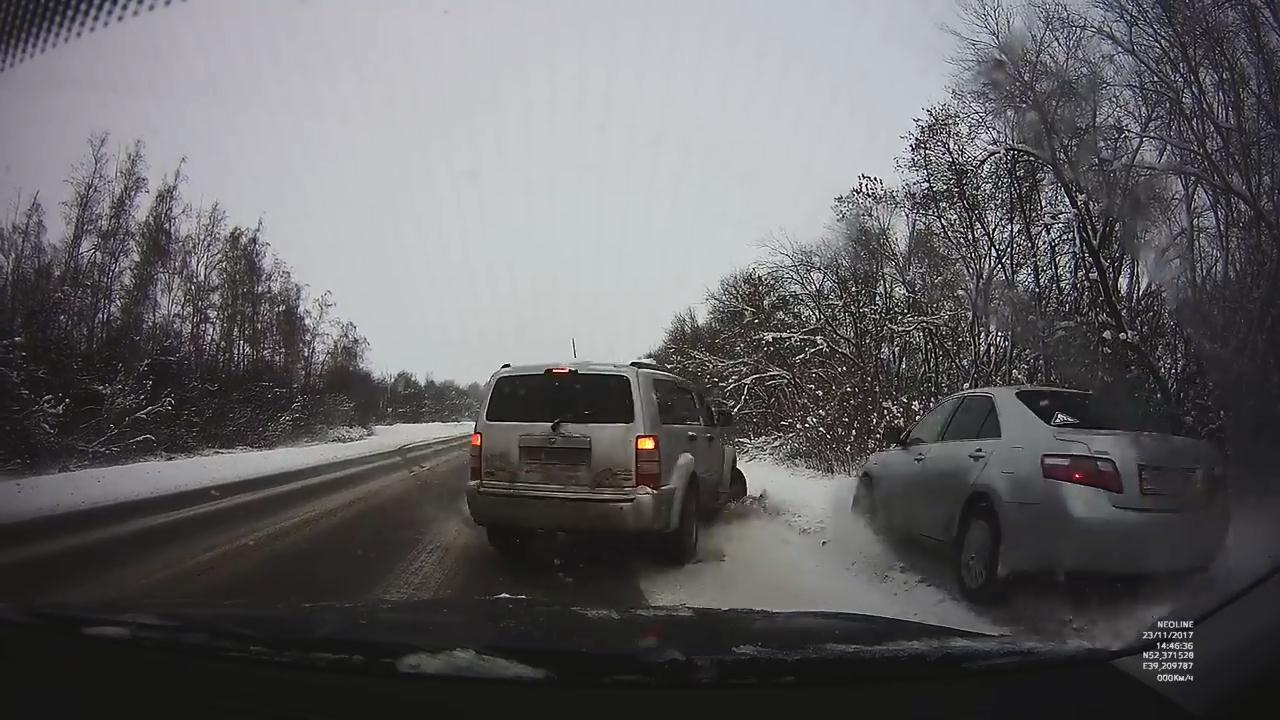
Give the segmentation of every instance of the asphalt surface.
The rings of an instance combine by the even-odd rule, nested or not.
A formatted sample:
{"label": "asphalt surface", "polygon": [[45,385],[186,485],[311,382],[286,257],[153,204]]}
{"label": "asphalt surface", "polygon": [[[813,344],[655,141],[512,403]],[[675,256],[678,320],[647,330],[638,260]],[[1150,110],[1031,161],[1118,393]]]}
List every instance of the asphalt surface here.
{"label": "asphalt surface", "polygon": [[89,544],[16,568],[0,568],[0,602],[111,603],[149,602],[206,603],[242,602],[255,605],[499,596],[507,594],[584,607],[628,607],[646,605],[630,562],[631,553],[643,550],[616,542],[545,540],[528,549],[526,557],[512,562],[490,549],[483,529],[472,523],[465,507],[466,455],[464,446],[416,465],[404,465],[326,494],[246,502],[231,517],[149,533],[115,543]]}

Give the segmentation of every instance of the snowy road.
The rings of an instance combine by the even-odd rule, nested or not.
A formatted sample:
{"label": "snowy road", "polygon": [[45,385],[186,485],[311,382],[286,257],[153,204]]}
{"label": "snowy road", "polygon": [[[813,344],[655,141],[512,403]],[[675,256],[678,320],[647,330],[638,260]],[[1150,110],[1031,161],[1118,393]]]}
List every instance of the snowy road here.
{"label": "snowy road", "polygon": [[406,444],[469,434],[472,422],[379,425],[361,439],[347,442],[328,442],[260,450],[214,452],[171,460],[144,462],[17,479],[0,479],[0,523],[8,523],[199,488],[208,488],[258,475],[309,467],[328,462],[386,451]]}
{"label": "snowy road", "polygon": [[190,523],[121,544],[80,549],[56,561],[0,570],[0,601],[132,602],[241,602],[259,604],[519,596],[584,607],[633,607],[651,604],[861,612],[984,631],[1113,645],[1127,641],[1155,618],[1177,611],[1178,602],[1221,594],[1225,585],[1256,574],[1275,556],[1239,553],[1239,548],[1277,547],[1272,535],[1260,536],[1259,523],[1246,521],[1233,528],[1232,543],[1216,571],[1193,586],[1148,586],[1138,590],[1023,588],[1001,608],[973,609],[955,597],[945,563],[908,545],[884,542],[848,511],[852,484],[848,478],[805,474],[767,462],[744,463],[752,495],[705,527],[698,562],[679,568],[662,565],[636,543],[576,540],[543,543],[520,562],[503,561],[488,546],[483,531],[470,521],[465,506],[466,454],[459,448],[421,462],[403,464],[338,490],[293,501],[247,503],[231,516]]}
{"label": "snowy road", "polygon": [[402,465],[333,492],[298,500],[246,503],[236,511],[156,529],[142,538],[91,546],[23,565],[0,567],[0,601],[93,603],[194,602],[239,602],[267,604],[489,596],[503,593],[544,598],[581,606],[637,606],[646,604],[629,566],[580,547],[545,554],[537,553],[524,565],[503,564],[489,547],[482,530],[469,521],[465,506],[466,454],[464,445],[424,463]]}

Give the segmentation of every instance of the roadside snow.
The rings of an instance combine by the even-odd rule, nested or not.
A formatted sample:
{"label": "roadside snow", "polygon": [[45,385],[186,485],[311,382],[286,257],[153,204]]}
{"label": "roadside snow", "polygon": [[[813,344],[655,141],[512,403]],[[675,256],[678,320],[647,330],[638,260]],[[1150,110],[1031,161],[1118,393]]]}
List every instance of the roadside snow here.
{"label": "roadside snow", "polygon": [[371,429],[359,426],[342,426],[329,429],[326,434],[325,442],[352,442],[368,438],[372,433]]}
{"label": "roadside snow", "polygon": [[795,611],[804,610],[854,612],[905,619],[989,633],[1004,632],[1002,627],[974,613],[960,600],[908,570],[878,536],[849,510],[853,491],[853,478],[809,473],[765,460],[741,463],[749,487],[749,498],[727,509],[717,521],[703,527],[699,561],[683,568],[643,567],[639,578],[642,589],[651,604]]}
{"label": "roadside snow", "polygon": [[1158,619],[1196,620],[1226,599],[1280,565],[1280,524],[1274,521],[1280,514],[1280,503],[1269,497],[1233,497],[1231,522],[1222,552],[1206,572],[1190,577],[1155,578],[1142,582],[1109,582],[1098,580],[1091,584],[1076,583],[1067,586],[1025,583],[1011,589],[1011,596],[1003,606],[986,609],[987,614],[1009,627],[1017,627],[1017,634],[1060,639],[1080,639],[1098,647],[1118,648],[1134,641]]}
{"label": "roadside snow", "polygon": [[852,498],[852,482],[850,478],[812,472],[768,462],[742,462],[743,473],[749,473],[748,484],[751,497],[750,502],[758,507],[767,515],[783,518],[787,524],[802,534],[822,533],[831,525],[834,508],[832,504],[843,498]]}
{"label": "roadside snow", "polygon": [[[389,450],[406,444],[469,433],[473,427],[470,422],[406,424],[375,427],[371,436],[362,439],[265,450],[213,454],[165,461],[155,461],[0,481],[0,524],[196,488],[211,487],[256,476]],[[351,437],[348,430],[340,435]]]}
{"label": "roadside snow", "polygon": [[1005,604],[976,608],[967,604],[952,591],[947,559],[910,543],[887,542],[850,510],[853,478],[812,473],[772,462],[754,461],[741,463],[750,490],[747,499],[727,509],[717,521],[703,526],[698,562],[682,568],[646,565],[638,578],[647,598],[652,604],[775,610],[812,610],[854,612],[893,617],[983,632],[1009,633],[1018,639],[1117,648],[1133,641],[1158,618],[1193,619],[1280,564],[1280,501],[1241,497],[1234,502],[1232,524],[1222,553],[1207,573],[1189,579],[1110,585],[1020,584],[1012,588]]}

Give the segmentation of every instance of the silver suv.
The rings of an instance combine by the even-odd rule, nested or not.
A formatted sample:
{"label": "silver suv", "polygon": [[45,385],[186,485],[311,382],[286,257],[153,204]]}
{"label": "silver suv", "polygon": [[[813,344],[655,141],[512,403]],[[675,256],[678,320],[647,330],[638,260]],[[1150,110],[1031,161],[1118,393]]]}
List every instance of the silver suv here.
{"label": "silver suv", "polygon": [[485,527],[491,544],[502,553],[513,552],[529,532],[610,532],[658,535],[668,557],[681,564],[693,560],[697,549],[699,519],[710,516],[724,504],[746,495],[746,481],[736,464],[736,453],[726,437],[733,420],[730,412],[718,412],[700,388],[659,365],[642,361],[625,364],[574,361],[551,365],[504,366],[492,377],[472,435],[467,503],[473,521]]}

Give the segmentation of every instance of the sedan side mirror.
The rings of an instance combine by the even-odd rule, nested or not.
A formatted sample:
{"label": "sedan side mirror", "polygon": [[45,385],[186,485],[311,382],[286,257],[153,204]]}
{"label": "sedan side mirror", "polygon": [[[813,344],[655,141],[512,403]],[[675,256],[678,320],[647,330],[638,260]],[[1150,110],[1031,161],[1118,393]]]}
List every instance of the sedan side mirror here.
{"label": "sedan side mirror", "polygon": [[734,417],[732,412],[727,410],[720,410],[716,414],[717,425],[721,427],[731,427],[734,423]]}
{"label": "sedan side mirror", "polygon": [[902,437],[905,431],[903,427],[895,425],[891,425],[884,428],[882,436],[882,443],[884,447],[894,447],[902,445]]}

